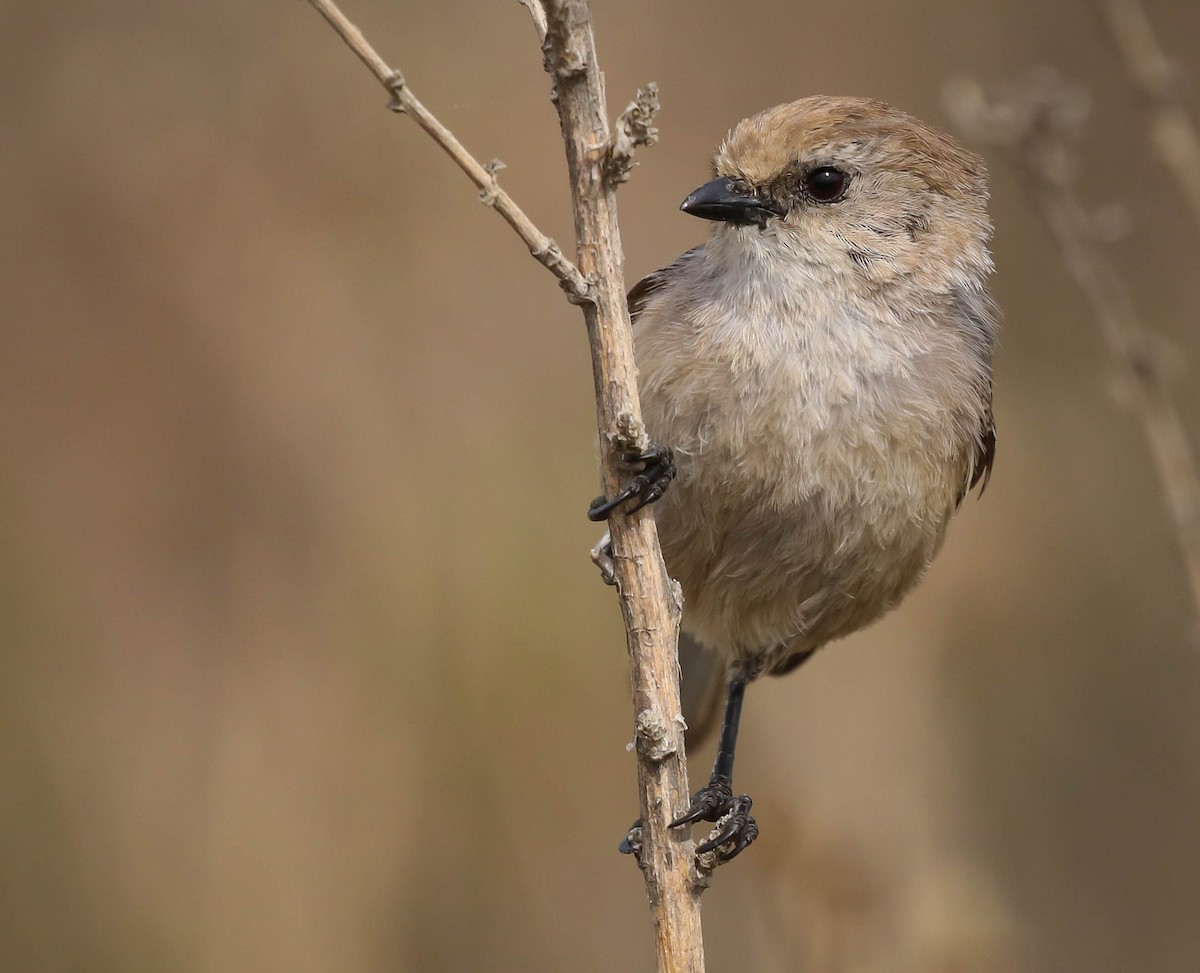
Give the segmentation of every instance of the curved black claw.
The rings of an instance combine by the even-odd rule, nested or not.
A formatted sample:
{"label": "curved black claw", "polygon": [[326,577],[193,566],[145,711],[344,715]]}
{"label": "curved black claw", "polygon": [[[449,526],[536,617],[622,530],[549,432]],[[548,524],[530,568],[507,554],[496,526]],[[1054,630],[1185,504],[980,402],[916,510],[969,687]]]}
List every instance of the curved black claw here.
{"label": "curved black claw", "polygon": [[729,783],[719,780],[712,780],[694,795],[687,812],[671,823],[671,827],[678,827],[702,820],[717,823],[715,833],[696,847],[697,855],[713,851],[718,863],[726,862],[737,856],[758,837],[759,831],[756,821],[751,814],[752,800],[748,795],[733,796]]}
{"label": "curved black claw", "polygon": [[749,812],[753,802],[746,794],[734,799],[734,804],[718,823],[717,833],[696,847],[697,854],[713,852],[718,863],[728,862],[742,852],[758,837],[759,831],[756,821]]}
{"label": "curved black claw", "polygon": [[626,512],[631,513],[661,498],[677,474],[672,451],[667,447],[650,442],[644,450],[626,452],[622,458],[624,464],[637,469],[636,475],[611,498],[598,497],[589,505],[588,518],[596,522],[606,520],[610,512],[625,501],[633,499]]}

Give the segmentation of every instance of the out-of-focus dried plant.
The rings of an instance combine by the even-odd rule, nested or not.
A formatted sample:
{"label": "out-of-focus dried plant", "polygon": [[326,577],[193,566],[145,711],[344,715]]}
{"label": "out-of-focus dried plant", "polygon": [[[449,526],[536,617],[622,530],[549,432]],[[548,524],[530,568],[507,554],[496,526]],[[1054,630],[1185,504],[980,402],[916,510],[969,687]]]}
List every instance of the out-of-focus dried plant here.
{"label": "out-of-focus dried plant", "polygon": [[1162,160],[1178,183],[1196,221],[1200,226],[1200,134],[1184,107],[1181,96],[1184,73],[1179,64],[1170,58],[1157,39],[1150,21],[1139,0],[1099,0],[1099,9],[1131,79],[1146,100],[1152,140]]}
{"label": "out-of-focus dried plant", "polygon": [[1045,68],[1031,71],[1024,79],[989,91],[973,81],[959,81],[947,87],[946,104],[960,126],[975,139],[1002,147],[1016,166],[1031,177],[1025,183],[1070,272],[1090,304],[1118,378],[1121,398],[1140,418],[1173,523],[1197,618],[1200,622],[1200,472],[1183,423],[1167,389],[1171,373],[1179,369],[1180,353],[1141,321],[1127,285],[1108,258],[1103,245],[1113,219],[1088,209],[1077,190],[1078,140],[1090,108],[1086,90]]}

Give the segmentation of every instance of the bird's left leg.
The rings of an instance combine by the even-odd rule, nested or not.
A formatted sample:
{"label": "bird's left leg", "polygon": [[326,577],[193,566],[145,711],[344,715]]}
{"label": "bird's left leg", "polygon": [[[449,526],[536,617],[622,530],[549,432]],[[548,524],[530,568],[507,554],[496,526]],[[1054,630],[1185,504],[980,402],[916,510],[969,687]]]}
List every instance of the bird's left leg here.
{"label": "bird's left leg", "polygon": [[702,820],[716,823],[715,833],[696,847],[697,854],[714,852],[717,862],[725,862],[737,856],[757,838],[759,831],[754,818],[750,813],[752,801],[748,795],[734,795],[732,789],[732,775],[738,730],[747,679],[743,673],[735,672],[729,683],[724,717],[715,764],[709,782],[694,795],[688,810],[671,823],[671,827],[679,827]]}
{"label": "bird's left leg", "polygon": [[636,471],[636,475],[623,485],[612,498],[598,497],[589,505],[588,516],[591,521],[604,521],[611,511],[626,500],[632,500],[626,512],[631,513],[661,498],[676,475],[676,468],[672,451],[668,447],[650,442],[645,449],[628,451],[622,457],[623,463]]}

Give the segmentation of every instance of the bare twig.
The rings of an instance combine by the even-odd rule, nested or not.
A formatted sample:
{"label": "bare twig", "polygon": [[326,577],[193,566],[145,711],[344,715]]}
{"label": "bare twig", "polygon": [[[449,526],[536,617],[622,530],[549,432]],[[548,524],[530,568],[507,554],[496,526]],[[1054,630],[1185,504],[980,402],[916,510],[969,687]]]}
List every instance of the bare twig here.
{"label": "bare twig", "polygon": [[[652,144],[656,135],[650,123],[657,108],[656,90],[650,85],[624,113],[616,143],[610,137],[587,0],[552,0],[543,7],[539,0],[524,0],[542,37],[545,66],[552,77],[570,174],[577,240],[578,266],[572,264],[496,184],[497,160],[484,167],[415,99],[400,73],[387,65],[331,0],[310,0],[395,99],[391,107],[411,115],[451,156],[479,188],[483,201],[497,209],[521,236],[535,256],[556,274],[571,299],[583,307],[592,357],[605,486],[615,492],[622,476],[620,458],[628,449],[646,445],[637,392],[631,330],[626,306],[615,198],[616,184],[628,176],[634,147]],[[689,803],[676,649],[681,608],[681,592],[665,571],[652,512],[648,509],[628,515],[618,511],[610,519],[615,579],[627,631],[634,710],[643,839],[639,858],[654,915],[660,973],[704,973],[699,894],[704,882],[697,868],[694,845],[686,829],[669,829],[668,824]]]}
{"label": "bare twig", "polygon": [[1196,220],[1200,224],[1200,134],[1185,109],[1181,97],[1182,70],[1166,53],[1155,36],[1151,22],[1138,0],[1100,0],[1101,13],[1132,79],[1147,101],[1150,112],[1150,125],[1153,141],[1163,161],[1180,186]]}
{"label": "bare twig", "polygon": [[388,106],[391,110],[409,115],[438,143],[479,189],[481,200],[496,210],[524,241],[531,254],[558,278],[562,287],[575,302],[590,300],[590,285],[552,239],[540,231],[509,195],[499,187],[495,173],[502,165],[497,160],[485,166],[477,161],[458,140],[413,94],[400,71],[389,67],[332,0],[309,0],[393,97]]}
{"label": "bare twig", "polygon": [[[703,967],[698,876],[693,843],[683,829],[669,829],[669,822],[686,808],[689,800],[679,697],[677,642],[682,595],[664,568],[652,512],[648,508],[630,515],[618,512],[610,521],[616,582],[627,633],[636,726],[635,734],[641,802],[643,844],[640,859],[655,920],[659,973],[699,973]],[[616,206],[616,184],[607,176],[612,147],[601,75],[597,61],[587,0],[547,0],[548,33],[543,48],[546,69],[552,76],[571,182],[580,270],[594,283],[593,301],[583,306],[591,349],[606,491],[616,491],[621,477],[620,457],[628,448],[645,446],[646,437],[640,416],[631,331],[626,304]]]}
{"label": "bare twig", "polygon": [[1200,473],[1182,421],[1168,394],[1168,365],[1179,357],[1164,340],[1148,331],[1140,320],[1127,287],[1106,256],[1098,238],[1095,220],[1080,199],[1074,184],[1075,140],[1088,109],[1085,93],[1045,70],[1004,92],[989,95],[971,82],[960,83],[949,94],[950,107],[962,126],[979,138],[1002,146],[1029,175],[1028,186],[1074,278],[1093,309],[1129,405],[1141,418],[1156,470],[1174,524],[1196,614],[1200,620]]}
{"label": "bare twig", "polygon": [[546,36],[547,30],[546,14],[540,0],[519,0],[519,2],[529,10],[531,16],[540,41],[544,42]]}

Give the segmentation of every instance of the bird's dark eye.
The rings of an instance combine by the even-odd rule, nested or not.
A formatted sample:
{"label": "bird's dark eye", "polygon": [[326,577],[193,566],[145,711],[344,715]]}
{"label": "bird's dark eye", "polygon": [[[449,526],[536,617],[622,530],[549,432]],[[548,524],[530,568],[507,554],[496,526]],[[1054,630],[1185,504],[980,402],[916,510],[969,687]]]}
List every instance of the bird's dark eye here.
{"label": "bird's dark eye", "polygon": [[809,196],[817,202],[828,203],[840,200],[844,195],[848,180],[847,174],[838,168],[829,166],[822,166],[809,171],[804,178],[804,189]]}

